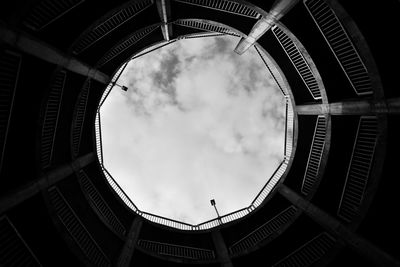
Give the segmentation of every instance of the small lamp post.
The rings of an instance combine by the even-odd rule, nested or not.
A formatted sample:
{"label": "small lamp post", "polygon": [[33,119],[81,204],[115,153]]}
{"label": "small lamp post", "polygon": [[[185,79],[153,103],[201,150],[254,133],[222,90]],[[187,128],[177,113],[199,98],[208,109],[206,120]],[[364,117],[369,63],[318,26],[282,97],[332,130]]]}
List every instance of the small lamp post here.
{"label": "small lamp post", "polygon": [[128,87],[126,86],[122,86],[118,84],[115,82],[114,82],[113,86],[117,86],[121,88],[122,90],[126,92],[128,89]]}
{"label": "small lamp post", "polygon": [[218,211],[216,207],[216,203],[214,199],[211,199],[210,202],[211,204],[214,208],[217,214],[217,217],[220,223],[221,224],[222,224],[222,220],[221,219]]}

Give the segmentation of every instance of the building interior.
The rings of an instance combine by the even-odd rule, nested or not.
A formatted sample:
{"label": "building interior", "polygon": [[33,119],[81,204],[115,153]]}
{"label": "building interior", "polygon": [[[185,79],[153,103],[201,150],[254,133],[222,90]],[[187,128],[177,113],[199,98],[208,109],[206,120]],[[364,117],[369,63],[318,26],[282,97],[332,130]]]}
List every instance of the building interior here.
{"label": "building interior", "polygon": [[[399,56],[400,1],[322,0],[122,0],[107,1],[79,0],[3,0],[0,9],[0,266],[322,266],[400,266],[398,239],[400,221],[397,211],[399,178],[397,165],[400,146],[400,92],[397,81]],[[285,169],[279,173],[279,179],[257,205],[246,209],[244,216],[233,213],[212,221],[207,227],[191,226],[156,215],[141,213],[102,167],[101,143],[99,139],[100,122],[97,111],[108,90],[114,86],[124,64],[134,56],[139,56],[169,43],[188,38],[204,38],[219,35],[233,35],[241,39],[234,51],[240,55],[253,45],[268,54],[270,71],[284,74],[282,84],[288,88],[293,118],[289,121],[294,129],[292,140],[287,145],[291,153],[284,158]]]}

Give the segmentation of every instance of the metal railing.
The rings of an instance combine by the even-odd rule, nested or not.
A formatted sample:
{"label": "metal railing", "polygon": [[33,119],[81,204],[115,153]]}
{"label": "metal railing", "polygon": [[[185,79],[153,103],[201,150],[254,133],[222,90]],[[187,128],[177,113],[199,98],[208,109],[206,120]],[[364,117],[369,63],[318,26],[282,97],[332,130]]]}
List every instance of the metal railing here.
{"label": "metal railing", "polygon": [[113,80],[112,82],[108,84],[108,85],[103,93],[102,98],[101,96],[99,107],[98,109],[103,105],[104,101],[111,91],[114,86]]}
{"label": "metal railing", "polygon": [[100,112],[100,109],[103,104],[105,100],[111,92],[115,85],[118,81],[123,72],[127,66],[129,62],[130,61],[127,61],[116,71],[111,80],[111,81],[106,88],[103,93],[100,99],[99,105],[98,105],[96,117]]}
{"label": "metal railing", "polygon": [[102,140],[101,121],[100,111],[99,110],[96,114],[95,121],[95,126],[94,128],[95,130],[96,148],[96,152],[101,166],[103,166],[103,157]]}
{"label": "metal railing", "polygon": [[28,246],[20,234],[12,223],[7,216],[2,216],[0,219],[0,266],[14,266],[18,267],[29,266],[42,266],[34,254]]}
{"label": "metal railing", "polygon": [[56,212],[58,218],[62,224],[66,229],[72,238],[82,251],[89,260],[96,266],[111,266],[109,259],[107,257],[80,220],[57,187],[53,187],[48,190],[49,198]]}
{"label": "metal railing", "polygon": [[60,71],[56,73],[56,74],[50,88],[49,96],[47,101],[46,106],[43,122],[41,137],[41,162],[42,168],[48,167],[51,163],[53,154],[56,132],[62,99],[63,92],[66,78],[66,71]]}
{"label": "metal railing", "polygon": [[304,0],[304,4],[329,46],[356,93],[359,95],[367,95],[373,93],[372,85],[368,71],[351,40],[335,13],[325,0]]}
{"label": "metal railing", "polygon": [[286,97],[286,113],[285,122],[286,120],[285,127],[286,127],[285,132],[285,137],[284,152],[285,160],[286,158],[287,162],[292,154],[293,149],[294,125],[295,121],[294,120],[294,112],[292,103],[288,95]]}
{"label": "metal railing", "polygon": [[161,255],[169,256],[187,259],[198,260],[211,260],[215,259],[215,252],[212,250],[200,248],[185,246],[171,244],[158,242],[148,240],[138,239],[137,246],[148,251]]}
{"label": "metal railing", "polygon": [[[261,205],[266,198],[276,185],[286,170],[290,154],[287,154],[276,170],[249,206],[239,210],[211,220],[195,225],[190,224],[146,212],[139,210],[136,206],[114,179],[101,162],[102,169],[108,182],[112,188],[126,205],[136,213],[149,220],[156,223],[177,229],[184,230],[207,230],[236,220],[245,216]],[[97,154],[101,156],[98,160],[102,161],[103,157],[102,156],[101,135],[96,135],[96,144]],[[101,132],[100,127],[100,123],[99,121],[95,124],[96,132]],[[292,119],[287,121],[292,121],[292,125],[287,127],[291,129],[292,134],[293,132],[293,114],[286,116],[292,117]],[[293,135],[288,135],[286,139],[289,140],[293,140]],[[99,113],[97,113],[97,117],[99,118]]]}
{"label": "metal railing", "polygon": [[310,151],[303,180],[301,190],[302,193],[306,195],[312,191],[314,185],[318,178],[319,170],[323,152],[325,144],[326,130],[327,126],[326,123],[326,119],[324,115],[319,115],[317,119]]}
{"label": "metal railing", "polygon": [[83,86],[82,90],[80,93],[75,107],[73,120],[72,127],[71,140],[72,138],[72,152],[74,157],[75,157],[79,154],[81,138],[84,122],[85,117],[88,98],[91,83],[91,79],[87,79]]}
{"label": "metal railing", "polygon": [[34,30],[38,31],[55,21],[67,13],[71,10],[85,1],[86,0],[42,0],[35,6],[33,8],[23,22],[25,26],[26,26]]}
{"label": "metal railing", "polygon": [[154,24],[139,30],[135,32],[126,39],[109,50],[97,63],[98,67],[102,67],[103,66],[114,58],[133,45],[152,32],[158,28],[161,24]]}
{"label": "metal railing", "polygon": [[[189,224],[143,211],[139,210],[136,206],[114,179],[103,164],[103,158],[100,113],[100,108],[111,91],[115,82],[117,81],[124,67],[122,67],[118,70],[102,95],[96,116],[95,125],[95,130],[96,150],[102,170],[107,180],[111,187],[124,203],[136,213],[148,220],[156,223],[177,229],[197,231],[210,229],[233,221],[241,218],[247,215],[262,204],[267,197],[277,184],[286,171],[293,148],[294,124],[294,113],[287,86],[287,82],[283,78],[281,73],[277,68],[272,60],[261,49],[256,47],[259,54],[280,88],[286,100],[285,130],[284,151],[284,158],[277,168],[254,199],[249,206],[222,216],[207,221],[196,225]],[[181,20],[188,22],[203,23],[203,21],[191,20]],[[151,49],[150,47],[146,49]]]}
{"label": "metal railing", "polygon": [[[164,40],[160,42],[147,47],[141,50],[140,50],[131,57],[130,60],[133,60],[149,53],[159,49],[176,42],[177,41],[183,39],[201,38],[206,37],[224,36],[226,34],[222,33],[204,32],[202,33],[194,33],[181,36],[180,36],[176,39],[171,40],[167,41]],[[121,69],[122,68],[118,69],[121,70]]]}
{"label": "metal railing", "polygon": [[347,221],[351,221],[353,217],[357,215],[360,207],[363,200],[368,180],[378,136],[378,118],[375,116],[361,116],[359,122],[358,130],[348,170],[346,179],[337,213],[339,217]]}
{"label": "metal railing", "polygon": [[133,60],[149,53],[159,49],[176,42],[177,41],[183,39],[188,39],[199,38],[210,37],[223,36],[226,34],[224,33],[202,32],[204,33],[194,33],[181,36],[180,36],[176,39],[171,40],[167,41],[162,41],[154,45],[152,45],[141,50],[134,54],[129,60]]}
{"label": "metal railing", "polygon": [[118,79],[122,73],[122,72],[125,68],[127,66],[128,62],[127,62],[120,68],[119,68],[113,77],[111,81],[108,85],[104,91],[102,95],[99,103],[100,103],[98,107],[98,113],[101,106],[102,106],[105,100],[113,88]]}
{"label": "metal railing", "polygon": [[221,24],[217,23],[216,22],[212,23],[209,21],[198,19],[180,19],[173,22],[171,23],[178,25],[196,29],[204,30],[210,32],[215,32],[222,33],[234,36],[240,37],[240,35],[231,29]]}
{"label": "metal railing", "polygon": [[173,43],[177,41],[177,39],[172,40],[166,41],[165,40],[158,43],[159,44],[152,45],[141,50],[133,55],[130,59],[131,60],[133,60],[144,55],[159,49]]}
{"label": "metal railing", "polygon": [[2,169],[2,165],[5,151],[10,122],[14,103],[14,99],[18,81],[21,63],[21,56],[11,51],[4,50],[0,52],[0,170]]}
{"label": "metal railing", "polygon": [[[239,219],[247,215],[252,211],[254,210],[254,206],[249,205],[251,206],[244,208],[243,208],[233,212],[229,213],[225,215],[220,218],[222,223],[223,224]],[[199,226],[201,227],[201,223]]]}
{"label": "metal railing", "polygon": [[317,100],[322,98],[320,88],[311,68],[300,50],[292,39],[279,27],[279,26],[275,25],[271,28],[273,33],[279,42],[300,76],[313,98]]}
{"label": "metal railing", "polygon": [[144,218],[150,221],[163,225],[177,229],[184,230],[193,230],[196,226],[186,223],[175,220],[161,216],[152,214],[147,212],[141,212],[140,210],[139,214]]}
{"label": "metal railing", "polygon": [[152,5],[154,1],[152,0],[144,0],[142,1],[135,1],[127,7],[123,8],[115,13],[116,14],[111,15],[105,20],[94,27],[82,36],[73,46],[72,50],[74,54],[79,54],[107,35],[131,19],[138,14]]}
{"label": "metal railing", "polygon": [[201,33],[195,33],[189,34],[182,36],[177,37],[180,39],[188,39],[203,38],[212,37],[223,36],[227,34],[221,33],[203,32]]}
{"label": "metal railing", "polygon": [[244,208],[238,210],[216,218],[199,224],[194,226],[193,230],[205,230],[213,228],[223,224],[225,224],[241,218],[249,214],[254,209],[253,205],[248,207]]}
{"label": "metal railing", "polygon": [[121,236],[125,236],[126,230],[122,223],[119,220],[107,203],[103,198],[90,179],[84,171],[82,169],[77,173],[84,192],[88,197],[100,216],[104,222],[105,221],[112,230]]}
{"label": "metal railing", "polygon": [[264,186],[254,199],[251,204],[251,206],[256,207],[260,206],[264,201],[269,194],[274,188],[277,183],[281,177],[285,172],[287,167],[287,161],[285,160],[281,162],[279,166]]}
{"label": "metal railing", "polygon": [[261,47],[256,44],[254,47],[261,58],[264,64],[282,93],[285,98],[286,102],[285,132],[285,139],[284,152],[285,158],[290,157],[293,147],[294,116],[293,105],[292,105],[289,93],[289,86],[287,82],[284,78],[282,71],[278,67],[276,63],[268,53]]}
{"label": "metal railing", "polygon": [[231,255],[235,255],[240,253],[253,247],[264,240],[272,236],[278,230],[285,225],[289,223],[293,219],[295,215],[297,210],[294,206],[290,206],[256,229],[238,241],[233,244],[229,247],[229,251]]}
{"label": "metal railing", "polygon": [[222,11],[233,14],[258,19],[259,19],[262,15],[255,10],[251,8],[250,7],[238,2],[226,0],[175,0],[175,1],[193,5],[199,6],[216,10]]}
{"label": "metal railing", "polygon": [[275,186],[287,168],[287,161],[282,161],[278,168],[249,206],[214,219],[195,225],[182,222],[154,214],[139,210],[133,202],[113,178],[104,166],[101,167],[109,184],[125,204],[135,212],[150,221],[173,228],[183,230],[207,230],[233,221],[242,218],[251,212],[262,203]]}
{"label": "metal railing", "polygon": [[101,165],[103,172],[106,178],[106,179],[112,188],[126,205],[135,212],[141,215],[142,212],[141,212],[126,194],[123,190],[113,178],[109,172],[105,169],[103,165]]}
{"label": "metal railing", "polygon": [[272,266],[280,266],[303,267],[310,266],[319,260],[328,250],[332,248],[335,242],[335,239],[327,233],[323,232],[312,239],[278,262]]}
{"label": "metal railing", "polygon": [[266,52],[263,48],[257,45],[254,45],[254,47],[271,75],[274,80],[284,96],[288,95],[288,89],[285,82],[284,81],[281,72],[277,69],[277,65]]}

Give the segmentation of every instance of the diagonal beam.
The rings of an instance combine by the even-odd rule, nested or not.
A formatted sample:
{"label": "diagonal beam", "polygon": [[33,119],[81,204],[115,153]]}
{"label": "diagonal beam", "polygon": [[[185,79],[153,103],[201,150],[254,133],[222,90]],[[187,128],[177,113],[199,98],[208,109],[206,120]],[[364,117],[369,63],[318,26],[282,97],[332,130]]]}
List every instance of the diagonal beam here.
{"label": "diagonal beam", "polygon": [[171,11],[170,0],[156,0],[156,4],[158,11],[160,17],[163,24],[161,27],[163,35],[165,40],[168,41],[171,39],[173,33],[172,32],[172,24],[169,23],[171,16]]}
{"label": "diagonal beam", "polygon": [[34,56],[50,63],[55,64],[75,73],[91,78],[101,83],[106,84],[110,83],[110,77],[96,69],[84,63],[73,57],[68,56],[55,48],[25,33],[13,30],[0,25],[0,43],[5,43],[14,47],[26,53]]}
{"label": "diagonal beam", "polygon": [[322,114],[341,115],[350,115],[375,114],[379,113],[398,114],[400,113],[400,98],[391,98],[379,101],[369,100],[349,101],[337,102],[326,104],[312,104],[298,105],[295,109],[298,115],[318,115]]}
{"label": "diagonal beam", "polygon": [[65,164],[58,167],[47,172],[35,181],[23,186],[16,191],[10,193],[0,198],[0,214],[4,213],[11,208],[17,205],[39,193],[41,190],[46,189],[51,186],[62,180],[70,175],[86,166],[94,161],[96,157],[93,152],[82,156],[70,163]]}
{"label": "diagonal beam", "polygon": [[273,5],[269,13],[265,16],[258,20],[251,30],[247,37],[242,37],[235,49],[235,52],[241,55],[246,51],[262,36],[278,21],[296,5],[300,0],[276,0]]}
{"label": "diagonal beam", "polygon": [[333,235],[342,240],[352,249],[360,255],[374,263],[374,266],[400,266],[400,262],[367,240],[352,231],[344,225],[337,219],[313,204],[288,187],[282,184],[279,188],[279,193],[283,196],[298,208],[302,210],[306,214],[313,220],[324,228]]}
{"label": "diagonal beam", "polygon": [[123,247],[121,251],[117,261],[116,266],[120,267],[124,267],[131,266],[131,261],[136,244],[140,233],[143,222],[143,220],[141,216],[137,215],[134,219],[132,223],[131,227],[128,233]]}

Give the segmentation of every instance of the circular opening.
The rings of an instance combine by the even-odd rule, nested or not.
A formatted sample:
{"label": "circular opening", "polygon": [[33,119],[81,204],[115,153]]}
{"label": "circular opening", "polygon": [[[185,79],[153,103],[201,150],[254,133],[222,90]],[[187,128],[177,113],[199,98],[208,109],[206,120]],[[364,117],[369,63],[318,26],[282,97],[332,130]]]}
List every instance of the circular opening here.
{"label": "circular opening", "polygon": [[[220,36],[179,40],[154,51],[135,58],[129,62],[99,109],[101,120],[101,136],[104,166],[119,185],[140,210],[191,224],[197,224],[249,206],[284,158],[286,100],[254,46],[240,57],[233,50],[239,39],[231,36]],[[216,200],[215,208],[210,205],[210,199]]]}

